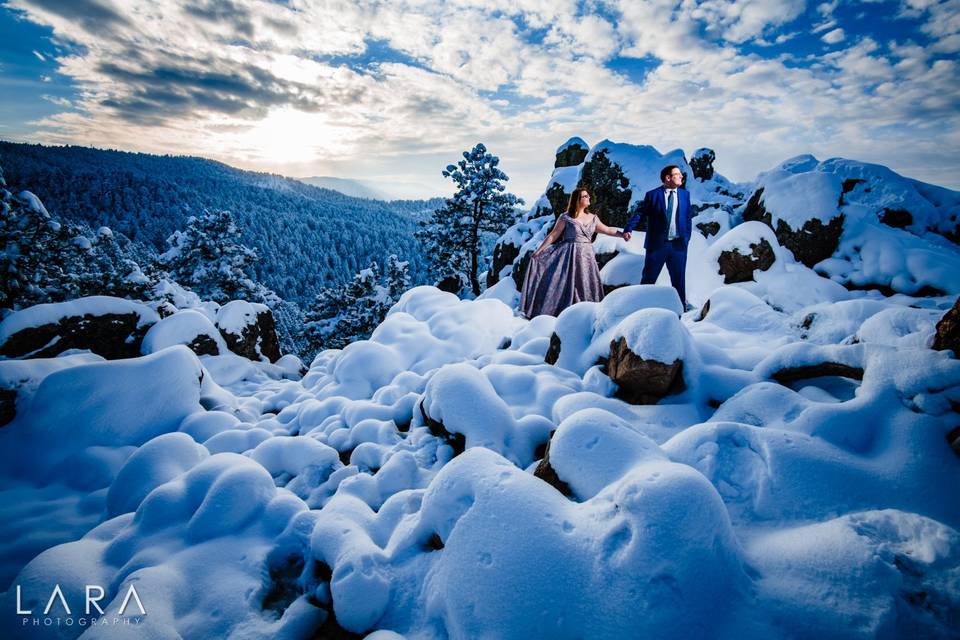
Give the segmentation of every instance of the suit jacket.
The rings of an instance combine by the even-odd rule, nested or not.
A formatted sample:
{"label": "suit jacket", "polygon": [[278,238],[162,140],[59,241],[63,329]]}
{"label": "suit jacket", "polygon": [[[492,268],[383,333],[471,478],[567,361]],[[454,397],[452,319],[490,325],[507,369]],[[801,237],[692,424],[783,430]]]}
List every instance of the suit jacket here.
{"label": "suit jacket", "polygon": [[[630,219],[623,231],[631,231],[639,224],[642,219],[646,219],[647,228],[644,246],[646,250],[656,250],[666,243],[669,230],[670,222],[667,217],[666,208],[665,188],[661,186],[646,193],[637,213]],[[691,236],[692,226],[692,214],[689,191],[683,188],[677,188],[678,207],[677,212],[678,217],[677,236],[683,240],[684,245],[688,244]]]}

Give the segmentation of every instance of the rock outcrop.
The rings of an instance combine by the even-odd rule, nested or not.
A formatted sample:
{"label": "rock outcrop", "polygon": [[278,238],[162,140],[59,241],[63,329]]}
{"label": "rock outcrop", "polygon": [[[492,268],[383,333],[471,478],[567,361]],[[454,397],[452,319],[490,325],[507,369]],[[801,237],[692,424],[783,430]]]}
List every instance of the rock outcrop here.
{"label": "rock outcrop", "polygon": [[685,387],[682,375],[683,362],[679,359],[669,363],[664,363],[653,360],[646,360],[633,353],[628,346],[626,339],[622,337],[611,342],[609,359],[606,366],[606,374],[619,386],[616,396],[631,404],[655,404],[664,397],[682,391]]}
{"label": "rock outcrop", "polygon": [[141,304],[122,299],[97,296],[68,302],[37,305],[9,315],[0,326],[0,332],[3,336],[0,346],[0,356],[11,358],[37,358],[52,357],[71,349],[88,350],[107,359],[139,357],[141,344],[148,329],[160,319],[152,309]]}
{"label": "rock outcrop", "polygon": [[932,347],[935,350],[949,350],[953,351],[955,357],[960,357],[960,298],[958,298],[951,309],[943,316],[936,326],[936,331]]}
{"label": "rock outcrop", "polygon": [[759,243],[750,243],[751,252],[745,255],[735,248],[721,252],[718,259],[719,273],[724,276],[724,284],[753,281],[754,277],[754,271],[758,269],[762,271],[768,270],[775,261],[775,253],[769,242],[765,239],[760,239]]}
{"label": "rock outcrop", "polygon": [[261,360],[265,358],[272,362],[277,361],[281,356],[274,318],[269,308],[264,305],[237,300],[226,304],[218,311],[216,324],[230,351],[252,360]]}
{"label": "rock outcrop", "polygon": [[840,213],[825,224],[818,218],[812,218],[806,221],[800,229],[795,229],[779,218],[774,226],[772,214],[765,208],[763,198],[764,189],[760,188],[751,196],[744,211],[743,217],[745,221],[760,221],[773,229],[780,245],[790,250],[797,260],[810,267],[833,255],[839,245],[840,237],[843,231],[844,215]]}

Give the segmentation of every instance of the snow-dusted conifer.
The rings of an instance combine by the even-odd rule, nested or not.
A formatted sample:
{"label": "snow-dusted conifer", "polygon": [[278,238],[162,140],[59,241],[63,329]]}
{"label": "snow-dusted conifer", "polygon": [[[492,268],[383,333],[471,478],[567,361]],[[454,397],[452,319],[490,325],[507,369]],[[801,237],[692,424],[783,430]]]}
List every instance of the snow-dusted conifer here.
{"label": "snow-dusted conifer", "polygon": [[258,258],[258,253],[240,242],[240,231],[229,211],[208,211],[198,217],[192,216],[188,219],[186,229],[174,232],[167,240],[169,249],[160,256],[160,262],[173,280],[189,288],[205,299],[211,299],[221,303],[236,299],[242,299],[268,303],[277,296],[262,285],[255,282],[249,274]]}
{"label": "snow-dusted conifer", "polygon": [[472,150],[463,152],[463,159],[455,165],[448,165],[442,174],[456,182],[457,190],[453,197],[446,200],[443,206],[434,211],[430,219],[421,223],[421,228],[416,235],[430,264],[430,275],[438,280],[450,277],[458,278],[469,285],[474,296],[481,292],[479,276],[484,239],[490,235],[500,235],[516,221],[517,215],[516,207],[524,201],[505,191],[504,183],[510,179],[499,167],[499,158],[489,153],[483,144],[477,144]]}
{"label": "snow-dusted conifer", "polygon": [[331,348],[341,348],[351,343],[368,338],[372,332],[383,320],[387,312],[409,286],[410,282],[408,263],[398,259],[396,255],[390,255],[385,270],[381,271],[379,264],[375,261],[355,275],[352,281],[344,285],[325,288],[317,295],[313,307],[306,315],[304,337],[310,351]]}

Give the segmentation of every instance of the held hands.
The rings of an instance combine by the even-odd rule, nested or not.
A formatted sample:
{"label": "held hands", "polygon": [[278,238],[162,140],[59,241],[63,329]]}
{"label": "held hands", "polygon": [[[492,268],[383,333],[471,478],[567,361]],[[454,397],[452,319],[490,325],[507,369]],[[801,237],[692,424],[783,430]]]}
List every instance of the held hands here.
{"label": "held hands", "polygon": [[626,232],[621,231],[618,235],[625,240],[629,242],[632,236],[631,232],[628,231]]}

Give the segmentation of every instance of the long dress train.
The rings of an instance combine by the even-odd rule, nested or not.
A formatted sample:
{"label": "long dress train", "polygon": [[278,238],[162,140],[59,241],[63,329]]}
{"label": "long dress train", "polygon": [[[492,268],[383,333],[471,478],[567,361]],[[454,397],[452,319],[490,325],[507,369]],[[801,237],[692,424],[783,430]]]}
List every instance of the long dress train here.
{"label": "long dress train", "polygon": [[520,308],[525,317],[530,318],[544,314],[556,316],[567,307],[580,301],[600,301],[603,297],[603,289],[591,240],[597,225],[596,215],[586,225],[563,213],[560,217],[566,222],[561,241],[548,246],[538,258],[531,258],[523,283]]}

